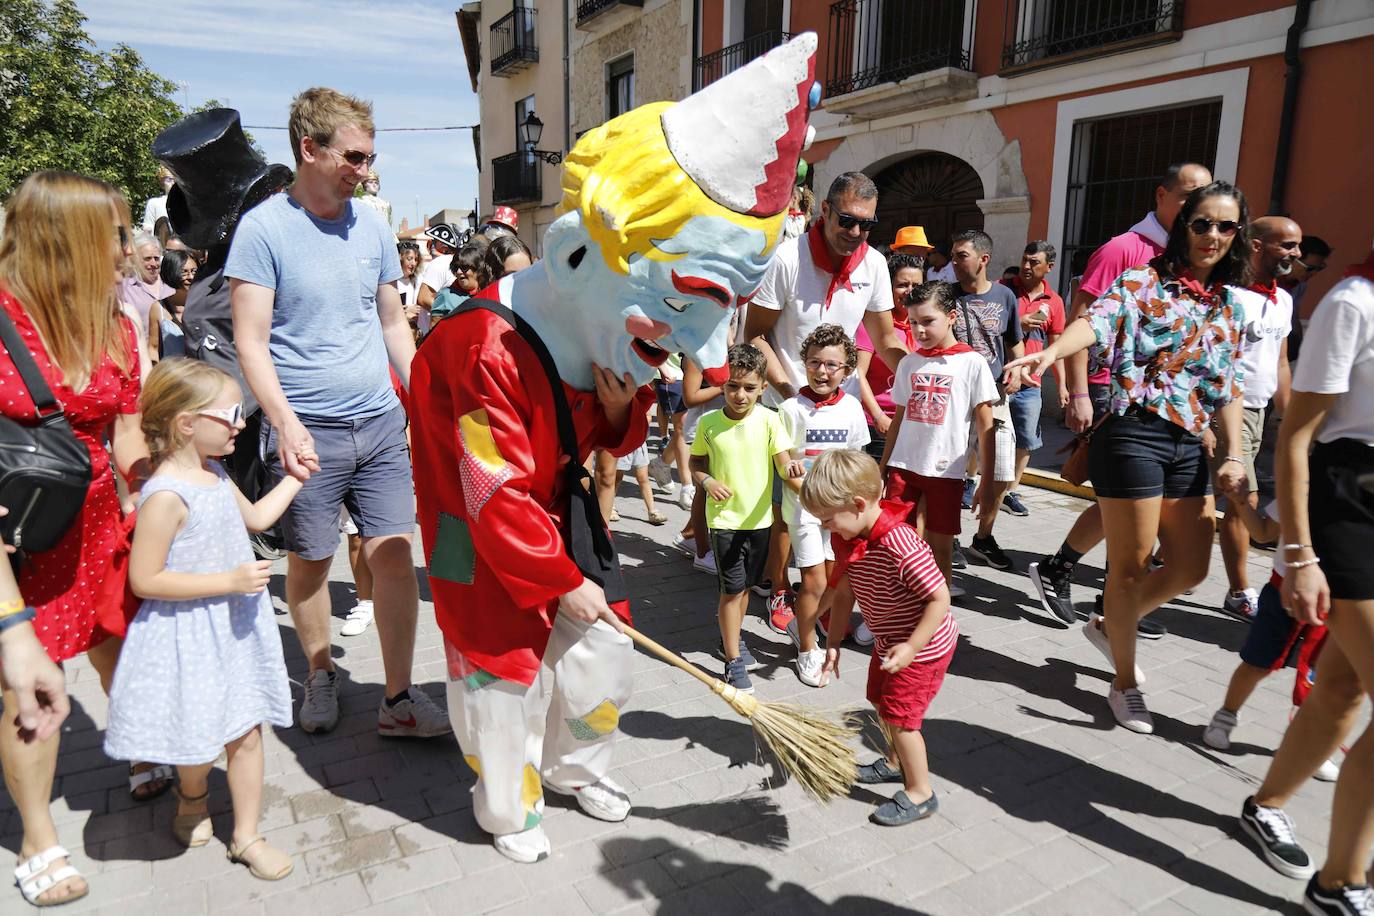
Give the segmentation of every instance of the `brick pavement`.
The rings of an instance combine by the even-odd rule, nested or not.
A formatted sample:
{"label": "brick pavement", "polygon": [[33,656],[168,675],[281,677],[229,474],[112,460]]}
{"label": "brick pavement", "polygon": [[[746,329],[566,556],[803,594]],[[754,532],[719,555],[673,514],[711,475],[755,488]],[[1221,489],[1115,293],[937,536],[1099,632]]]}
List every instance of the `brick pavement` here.
{"label": "brick pavement", "polygon": [[[100,752],[106,704],[93,671],[82,659],[68,666],[75,710],[65,729],[53,805],[62,840],[92,884],[91,896],[63,912],[293,914],[298,912],[439,913],[781,912],[1074,913],[1173,913],[1290,912],[1301,885],[1273,873],[1238,837],[1234,814],[1264,771],[1285,724],[1292,673],[1274,676],[1255,694],[1236,733],[1235,753],[1219,754],[1200,744],[1201,729],[1222,696],[1245,627],[1213,610],[1225,589],[1217,556],[1211,577],[1192,595],[1158,613],[1172,635],[1140,647],[1158,734],[1144,738],[1114,727],[1106,708],[1104,660],[1084,639],[1039,614],[1025,577],[975,567],[959,615],[962,643],[925,729],[942,810],[918,825],[889,830],[868,824],[867,815],[890,786],[819,806],[759,762],[749,727],[687,676],[640,653],[635,659],[636,694],[623,717],[615,778],[633,793],[635,812],[623,825],[593,821],[553,796],[545,823],[556,853],[538,866],[516,866],[498,855],[470,817],[471,778],[451,738],[419,742],[377,737],[374,711],[382,692],[376,633],[336,641],[336,661],[344,675],[342,720],[335,732],[314,737],[291,728],[268,735],[263,831],[295,857],[295,873],[276,885],[257,881],[223,857],[230,826],[222,769],[211,779],[217,840],[201,850],[181,850],[170,836],[171,797],[143,806],[129,802],[123,769]],[[670,526],[649,527],[638,498],[621,497],[619,542],[643,630],[715,671],[714,583],[668,546],[684,514],[672,506]],[[816,692],[795,680],[788,643],[755,615],[746,623],[750,647],[765,666],[757,678],[759,697],[862,710],[865,656],[846,649],[840,683]],[[1082,503],[1070,497],[1030,490],[1030,518],[1001,517],[997,536],[1021,567],[1058,542]],[[1311,782],[1291,806],[1302,839],[1320,861],[1329,821],[1332,787]],[[444,665],[437,630],[425,601],[416,658],[417,680],[442,701]],[[0,796],[0,837],[11,852],[19,847],[19,820],[7,796]],[[279,618],[297,698],[304,667],[287,616]],[[348,570],[341,551],[331,581],[340,624],[348,606]],[[1079,601],[1091,601],[1101,563],[1100,549],[1080,566]],[[1252,555],[1252,581],[1268,577],[1269,555]],[[12,890],[0,912],[24,911]]]}

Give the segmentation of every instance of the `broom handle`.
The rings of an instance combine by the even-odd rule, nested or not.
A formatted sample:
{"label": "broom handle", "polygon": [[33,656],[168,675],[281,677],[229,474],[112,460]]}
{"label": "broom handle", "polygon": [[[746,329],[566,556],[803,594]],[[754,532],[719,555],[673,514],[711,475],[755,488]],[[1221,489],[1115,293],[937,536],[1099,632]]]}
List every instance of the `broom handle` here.
{"label": "broom handle", "polygon": [[662,660],[687,673],[713,689],[718,680],[702,671],[656,641],[632,627],[622,623],[622,631],[637,644]]}

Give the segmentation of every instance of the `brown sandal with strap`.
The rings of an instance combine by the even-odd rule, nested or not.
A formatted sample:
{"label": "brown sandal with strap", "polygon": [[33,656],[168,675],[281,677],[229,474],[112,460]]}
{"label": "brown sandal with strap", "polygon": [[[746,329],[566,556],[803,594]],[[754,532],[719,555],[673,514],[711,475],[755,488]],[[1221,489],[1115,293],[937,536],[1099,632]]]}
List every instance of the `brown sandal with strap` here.
{"label": "brown sandal with strap", "polygon": [[[253,876],[262,880],[275,881],[287,877],[294,869],[294,865],[289,855],[268,844],[263,836],[260,835],[243,846],[236,849],[232,837],[227,850],[227,858],[232,863],[246,865]],[[261,844],[250,860],[244,854]]]}
{"label": "brown sandal with strap", "polygon": [[[175,814],[172,823],[172,831],[177,840],[187,847],[192,848],[206,845],[213,835],[213,827],[207,806],[207,811],[185,814]],[[207,801],[209,792],[208,787],[205,793],[198,796],[188,796],[183,794],[178,786],[173,790],[179,802],[193,803]]]}

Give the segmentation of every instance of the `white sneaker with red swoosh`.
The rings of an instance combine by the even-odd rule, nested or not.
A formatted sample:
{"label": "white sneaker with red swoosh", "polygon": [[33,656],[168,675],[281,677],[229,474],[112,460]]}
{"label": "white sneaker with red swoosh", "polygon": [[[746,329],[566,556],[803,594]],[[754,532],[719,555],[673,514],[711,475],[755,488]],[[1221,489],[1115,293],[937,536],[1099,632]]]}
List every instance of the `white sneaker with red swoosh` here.
{"label": "white sneaker with red swoosh", "polygon": [[451,727],[447,714],[422,691],[412,685],[407,691],[407,697],[390,706],[385,698],[381,701],[378,713],[378,729],[380,735],[388,737],[433,737],[451,733]]}

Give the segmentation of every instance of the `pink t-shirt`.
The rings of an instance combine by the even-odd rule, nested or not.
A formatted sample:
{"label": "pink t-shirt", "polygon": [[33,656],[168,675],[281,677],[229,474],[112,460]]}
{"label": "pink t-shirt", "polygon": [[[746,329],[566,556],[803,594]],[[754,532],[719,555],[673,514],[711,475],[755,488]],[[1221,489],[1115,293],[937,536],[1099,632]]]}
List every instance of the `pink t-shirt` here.
{"label": "pink t-shirt", "polygon": [[[896,407],[890,395],[894,374],[876,354],[874,346],[862,322],[856,330],[854,337],[856,349],[874,354],[865,378],[879,406],[889,418],[894,416]],[[894,328],[899,336],[905,343],[909,352],[916,349],[914,334],[908,321],[897,322],[894,318]],[[874,424],[872,418],[868,418],[870,425]]]}
{"label": "pink t-shirt", "polygon": [[[1079,289],[1096,299],[1103,295],[1120,275],[1129,269],[1142,266],[1163,253],[1167,240],[1167,233],[1152,212],[1128,231],[1107,241],[1090,256],[1081,279]],[[1110,371],[1104,367],[1090,375],[1089,384],[1109,384]]]}

